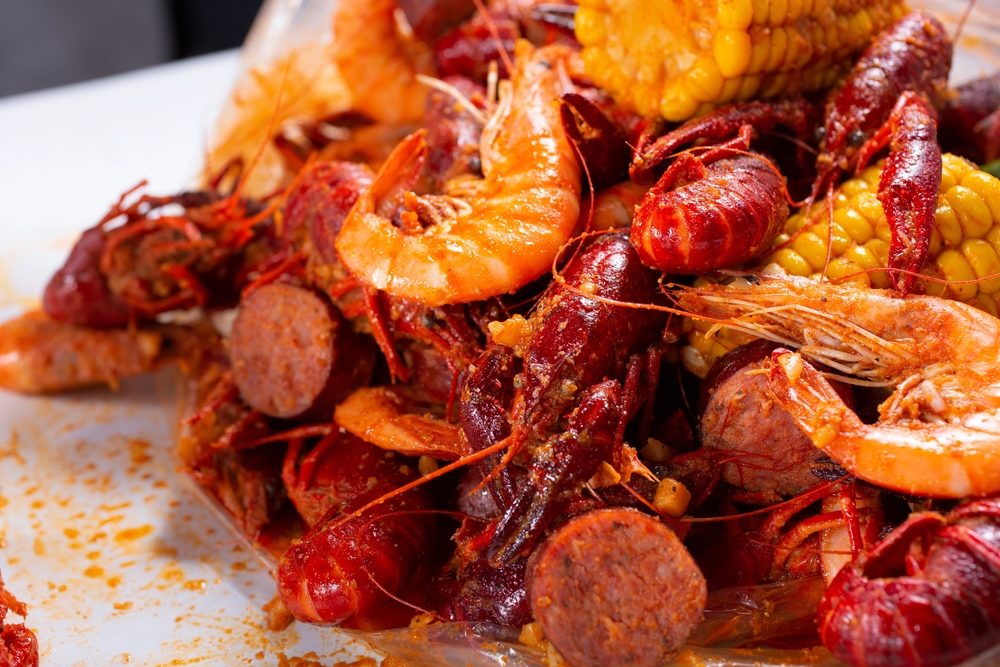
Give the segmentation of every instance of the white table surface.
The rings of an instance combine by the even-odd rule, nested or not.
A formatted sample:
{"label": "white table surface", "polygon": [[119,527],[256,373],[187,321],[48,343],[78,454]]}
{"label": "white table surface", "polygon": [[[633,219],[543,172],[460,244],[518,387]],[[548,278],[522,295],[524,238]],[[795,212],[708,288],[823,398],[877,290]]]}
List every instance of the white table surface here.
{"label": "white table surface", "polygon": [[[42,667],[129,665],[276,665],[280,656],[317,656],[331,665],[365,649],[328,629],[294,625],[280,633],[264,630],[261,606],[275,595],[274,581],[250,553],[195,497],[188,481],[175,471],[173,424],[176,404],[173,375],[163,374],[123,382],[121,390],[93,389],[56,397],[24,397],[0,391],[0,569],[10,590],[30,607],[27,624],[39,637]],[[0,322],[37,303],[45,282],[62,261],[79,232],[99,220],[120,193],[146,178],[151,193],[170,194],[190,184],[199,164],[206,137],[237,73],[239,59],[234,51],[39,93],[0,99]]]}

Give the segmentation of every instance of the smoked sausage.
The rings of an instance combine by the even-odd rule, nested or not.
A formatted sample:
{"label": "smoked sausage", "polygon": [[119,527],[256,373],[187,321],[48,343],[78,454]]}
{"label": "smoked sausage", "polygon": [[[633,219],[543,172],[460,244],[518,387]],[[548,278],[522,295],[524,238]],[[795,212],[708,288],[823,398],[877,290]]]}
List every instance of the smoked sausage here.
{"label": "smoked sausage", "polygon": [[229,343],[229,352],[234,380],[244,400],[254,409],[268,416],[283,418],[329,417],[334,406],[352,391],[370,381],[375,358],[374,342],[354,332],[347,321],[322,297],[313,291],[287,284],[272,283],[259,288],[246,298],[235,321]]}
{"label": "smoked sausage", "polygon": [[[744,455],[723,465],[722,477],[726,482],[744,490],[758,492],[773,492],[785,496],[796,495],[821,481],[811,472],[825,454],[817,449],[797,425],[791,415],[780,408],[766,392],[767,375],[754,372],[764,366],[771,352],[777,345],[765,340],[759,340],[735,349],[718,360],[703,383],[699,405],[701,439],[703,446],[713,449],[737,451]],[[835,383],[839,394],[851,400],[851,389],[846,385]]]}
{"label": "smoked sausage", "polygon": [[637,667],[657,667],[672,658],[701,618],[707,599],[706,580],[683,544],[668,527],[656,519],[632,509],[614,508],[597,510],[578,515],[559,527],[532,555],[528,565],[527,590],[534,618],[540,623],[547,638],[567,662],[577,667],[604,667],[615,664]]}

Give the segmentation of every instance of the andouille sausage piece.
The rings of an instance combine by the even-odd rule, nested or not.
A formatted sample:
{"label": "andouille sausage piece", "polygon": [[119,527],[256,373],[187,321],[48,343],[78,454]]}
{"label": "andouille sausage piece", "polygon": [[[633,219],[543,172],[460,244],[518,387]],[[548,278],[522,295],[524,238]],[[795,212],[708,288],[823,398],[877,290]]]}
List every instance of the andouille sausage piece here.
{"label": "andouille sausage piece", "polygon": [[533,554],[528,567],[527,590],[533,613],[548,638],[566,661],[575,667],[604,667],[621,664],[636,667],[656,667],[664,663],[681,647],[703,614],[707,595],[705,578],[677,536],[659,520],[631,509],[613,508],[597,510],[576,516],[558,528]]}
{"label": "andouille sausage piece", "polygon": [[329,415],[336,404],[352,391],[370,381],[375,355],[373,341],[352,330],[348,322],[322,297],[313,291],[287,284],[271,283],[256,290],[245,300],[235,321],[229,343],[229,350],[234,380],[244,400],[253,408],[266,415],[283,418]]}
{"label": "andouille sausage piece", "polygon": [[[722,478],[731,485],[750,491],[774,492],[781,495],[796,495],[820,481],[811,471],[825,455],[822,450],[817,449],[797,425],[791,415],[779,407],[767,393],[767,376],[759,372],[777,345],[765,340],[759,340],[735,349],[718,360],[703,383],[699,405],[701,439],[704,447],[741,452],[741,456],[723,466]],[[853,406],[853,397],[849,386],[835,382],[838,392]]]}
{"label": "andouille sausage piece", "polygon": [[26,393],[53,393],[101,383],[116,387],[118,379],[137,375],[154,370],[177,358],[164,352],[164,329],[117,329],[95,330],[57,321],[43,312],[35,311],[0,325],[0,388]]}

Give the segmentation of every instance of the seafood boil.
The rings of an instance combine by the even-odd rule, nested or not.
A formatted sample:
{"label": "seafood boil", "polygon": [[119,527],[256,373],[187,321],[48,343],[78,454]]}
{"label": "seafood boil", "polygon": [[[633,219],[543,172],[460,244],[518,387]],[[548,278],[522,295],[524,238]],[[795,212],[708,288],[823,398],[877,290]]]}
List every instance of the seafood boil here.
{"label": "seafood boil", "polygon": [[[956,37],[933,15],[891,0],[853,2],[566,0],[341,0],[331,18],[330,78],[282,111],[285,85],[302,92],[290,66],[262,74],[261,106],[217,141],[197,189],[165,197],[129,191],[79,240],[45,289],[41,308],[0,325],[0,388],[23,393],[57,393],[175,366],[186,389],[176,450],[182,469],[220,505],[240,532],[274,563],[276,608],[296,622],[356,629],[501,627],[549,665],[658,667],[703,648],[795,663],[954,666],[1000,645],[1000,180],[979,166],[999,153],[1000,77],[948,88]],[[32,631],[3,619],[27,611],[0,583],[0,665],[37,666],[39,646]],[[762,598],[795,621],[742,623]]]}

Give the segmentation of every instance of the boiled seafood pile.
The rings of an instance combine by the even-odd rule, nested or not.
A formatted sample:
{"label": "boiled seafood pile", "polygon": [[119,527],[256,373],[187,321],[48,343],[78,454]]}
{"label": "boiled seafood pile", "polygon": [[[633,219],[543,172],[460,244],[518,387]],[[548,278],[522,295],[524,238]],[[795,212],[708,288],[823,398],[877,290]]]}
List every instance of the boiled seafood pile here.
{"label": "boiled seafood pile", "polygon": [[804,662],[819,655],[856,665],[954,665],[1000,642],[1000,75],[948,88],[954,39],[936,17],[888,0],[823,3],[762,0],[636,2],[341,0],[333,17],[335,81],[311,94],[341,87],[317,118],[280,112],[289,67],[265,74],[263,143],[224,137],[198,189],[168,197],[129,191],[79,241],[45,290],[43,308],[0,326],[0,387],[27,393],[53,393],[178,365],[189,388],[177,452],[184,470],[222,505],[242,532],[276,562],[277,607],[299,622],[371,630],[455,623],[503,625],[552,664],[659,666],[696,647],[774,651]]}

